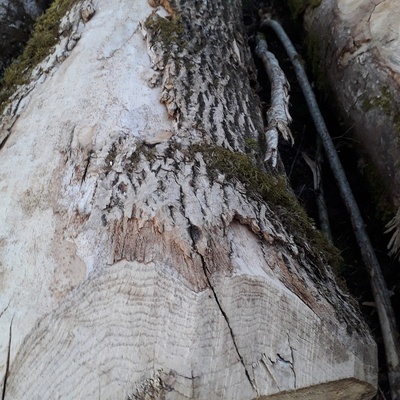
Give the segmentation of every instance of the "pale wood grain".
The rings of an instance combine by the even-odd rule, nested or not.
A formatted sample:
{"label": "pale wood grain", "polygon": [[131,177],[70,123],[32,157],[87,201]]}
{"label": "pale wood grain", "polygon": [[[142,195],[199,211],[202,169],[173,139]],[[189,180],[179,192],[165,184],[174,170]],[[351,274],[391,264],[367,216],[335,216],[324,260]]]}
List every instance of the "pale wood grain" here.
{"label": "pale wood grain", "polygon": [[[4,273],[0,333],[0,358],[4,371],[12,319],[11,360],[4,399],[235,399],[251,399],[303,388],[313,393],[313,386],[329,382],[336,388],[346,387],[343,382],[354,382],[348,392],[369,394],[374,391],[376,376],[376,347],[360,316],[337,286],[328,268],[319,271],[267,203],[249,195],[243,183],[227,180],[222,173],[211,174],[202,153],[190,151],[190,144],[206,141],[243,153],[246,134],[254,138],[263,131],[261,112],[246,76],[250,54],[240,31],[239,2],[234,1],[228,13],[219,1],[175,5],[199,29],[197,38],[205,37],[208,24],[214,24],[217,41],[225,43],[223,51],[212,41],[199,51],[196,37],[179,57],[192,57],[194,62],[184,66],[163,87],[148,87],[148,76],[162,72],[152,70],[138,22],[152,12],[145,1],[93,2],[97,13],[86,25],[81,38],[69,56],[42,84],[36,86],[2,150],[1,188],[7,201],[2,202],[0,230]],[[168,130],[174,135],[149,148],[145,143]],[[169,117],[164,105],[158,103],[160,97],[176,104],[176,113]],[[230,53],[234,68],[221,62]],[[31,201],[21,200],[29,189]],[[15,220],[23,221],[24,227],[14,224]],[[198,108],[202,98],[207,107]]]}

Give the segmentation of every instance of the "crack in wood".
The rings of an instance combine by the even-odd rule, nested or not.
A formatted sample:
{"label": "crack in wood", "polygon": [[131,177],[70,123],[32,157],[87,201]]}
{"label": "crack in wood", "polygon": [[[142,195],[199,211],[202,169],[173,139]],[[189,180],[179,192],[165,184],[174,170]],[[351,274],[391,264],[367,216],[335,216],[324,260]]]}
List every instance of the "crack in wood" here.
{"label": "crack in wood", "polygon": [[11,298],[7,305],[4,309],[0,314],[0,318],[2,317],[7,310],[10,305],[11,301]]}
{"label": "crack in wood", "polygon": [[209,277],[211,274],[210,270],[208,269],[206,261],[204,257],[199,251],[196,244],[199,238],[199,234],[201,234],[201,230],[196,226],[191,223],[190,218],[186,215],[186,211],[184,203],[184,194],[181,184],[180,187],[180,196],[181,210],[188,223],[188,232],[192,241],[192,249],[197,253],[200,258],[207,284],[210,288],[213,294],[214,299],[222,315],[225,320],[229,330],[232,341],[238,357],[244,369],[247,378],[251,386],[258,396],[259,392],[254,381],[251,378],[248,370],[240,353],[233,330],[230,324],[229,319],[221,304],[221,303]]}
{"label": "crack in wood", "polygon": [[91,157],[92,159],[93,152],[91,151],[88,156],[86,160],[85,159],[86,163],[82,178],[81,179],[81,187],[86,178],[90,162],[91,162]]}
{"label": "crack in wood", "polygon": [[10,362],[11,351],[12,335],[12,328],[13,318],[12,318],[10,323],[9,334],[9,338],[7,355],[5,371],[3,383],[2,396],[2,400],[5,400],[6,391],[7,387],[7,382],[9,374]]}
{"label": "crack in wood", "polygon": [[203,256],[198,252],[202,263],[205,276],[208,284],[213,294],[213,296],[218,307],[227,324],[233,343],[234,347],[245,372],[245,374],[253,390],[257,393],[257,397],[259,396],[259,392],[254,381],[251,378],[242,356],[240,353],[233,330],[230,324],[229,319],[227,315],[223,309],[216,292],[207,273],[206,263]]}
{"label": "crack in wood", "polygon": [[294,362],[294,349],[291,344],[290,339],[289,332],[287,332],[288,343],[290,350],[291,354],[291,358],[292,360],[290,364],[293,372],[294,378],[294,389],[298,388],[297,387],[297,379]]}

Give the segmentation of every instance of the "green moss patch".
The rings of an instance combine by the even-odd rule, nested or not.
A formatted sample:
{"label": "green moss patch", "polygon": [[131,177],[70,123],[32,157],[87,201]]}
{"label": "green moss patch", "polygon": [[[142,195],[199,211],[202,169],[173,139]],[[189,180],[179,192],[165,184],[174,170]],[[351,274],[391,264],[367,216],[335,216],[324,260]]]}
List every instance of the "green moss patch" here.
{"label": "green moss patch", "polygon": [[201,145],[196,145],[191,147],[191,152],[201,152],[208,167],[211,175],[217,171],[223,173],[228,180],[239,181],[244,184],[248,191],[250,196],[263,199],[280,219],[283,224],[294,237],[296,243],[307,251],[312,261],[321,267],[327,262],[335,269],[339,267],[342,261],[339,251],[333,246],[315,226],[313,221],[308,217],[305,211],[289,188],[285,177],[274,175],[258,168],[250,157],[245,154],[233,152],[219,146]]}
{"label": "green moss patch", "polygon": [[160,35],[164,42],[168,43],[179,42],[184,30],[183,25],[179,16],[175,16],[169,19],[161,17],[157,14],[153,14],[146,20],[145,24],[146,28],[152,30],[156,35]]}
{"label": "green moss patch", "polygon": [[165,56],[168,57],[172,51],[173,46],[176,45],[179,47],[183,47],[186,44],[182,38],[184,33],[184,26],[182,21],[179,15],[176,15],[169,18],[164,18],[159,16],[158,14],[154,13],[147,19],[145,23],[145,27],[153,33],[155,41],[163,43],[165,47]]}
{"label": "green moss patch", "polygon": [[59,34],[58,35],[60,21],[66,13],[79,0],[55,0],[46,12],[38,18],[34,25],[32,36],[28,42],[23,52],[6,70],[0,84],[0,112],[3,111],[6,102],[13,93],[18,85],[27,83],[32,71],[49,53],[58,40]]}
{"label": "green moss patch", "polygon": [[373,96],[366,94],[363,95],[360,100],[361,102],[361,110],[365,113],[375,109],[379,109],[381,111],[387,116],[391,118],[396,134],[397,132],[398,143],[400,146],[400,114],[395,106],[396,102],[391,92],[387,86],[383,86],[380,90],[378,96]]}
{"label": "green moss patch", "polygon": [[246,151],[248,153],[253,153],[258,154],[260,151],[260,146],[258,140],[254,139],[250,137],[247,137],[244,139]]}
{"label": "green moss patch", "polygon": [[393,100],[390,92],[387,86],[381,88],[379,96],[371,97],[364,95],[362,99],[361,107],[364,112],[367,112],[373,109],[378,107],[383,111],[385,115],[391,116],[392,112],[392,104]]}

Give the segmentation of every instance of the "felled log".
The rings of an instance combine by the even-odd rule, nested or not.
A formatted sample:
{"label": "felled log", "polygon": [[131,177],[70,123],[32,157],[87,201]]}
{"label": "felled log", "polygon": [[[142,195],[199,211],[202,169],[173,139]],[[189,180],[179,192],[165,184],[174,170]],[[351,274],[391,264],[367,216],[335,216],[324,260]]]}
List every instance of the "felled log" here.
{"label": "felled log", "polygon": [[339,189],[343,202],[346,206],[363,261],[369,276],[369,280],[377,308],[385,349],[392,398],[396,400],[400,397],[400,348],[399,337],[394,312],[391,304],[389,292],[380,266],[366,230],[364,222],[341,163],[318,105],[310,83],[297,53],[290,39],[280,24],[276,21],[267,16],[262,22],[261,27],[273,29],[282,43],[293,65],[298,80],[317,131],[321,139],[330,167]]}
{"label": "felled log", "polygon": [[236,399],[340,399],[345,392],[347,399],[372,398],[376,390],[377,370],[376,346],[358,312],[336,282],[330,269],[327,250],[315,243],[315,227],[296,221],[298,204],[291,202],[284,185],[258,167],[252,153],[246,153],[246,143],[264,133],[260,107],[247,79],[252,57],[242,34],[240,1],[173,2],[174,15],[152,8],[145,2],[96,0],[93,19],[82,22],[82,3],[77,3],[68,16],[72,35],[76,26],[81,39],[68,48],[68,30],[53,54],[34,71],[29,91],[18,90],[2,118],[18,117],[7,129],[1,150],[0,254],[2,291],[0,299],[0,361],[4,400],[59,399]]}

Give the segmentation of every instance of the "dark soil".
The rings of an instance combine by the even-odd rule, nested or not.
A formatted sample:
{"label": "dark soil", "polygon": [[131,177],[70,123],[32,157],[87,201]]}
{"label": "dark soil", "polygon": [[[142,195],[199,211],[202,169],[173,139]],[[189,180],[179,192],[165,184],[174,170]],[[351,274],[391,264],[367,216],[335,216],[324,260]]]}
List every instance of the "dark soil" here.
{"label": "dark soil", "polygon": [[[360,170],[360,160],[363,156],[357,143],[352,137],[352,133],[337,111],[333,100],[316,92],[317,98],[342,163],[366,224],[370,238],[383,271],[389,290],[393,291],[392,302],[400,327],[400,273],[399,262],[388,256],[386,247],[389,237],[383,233],[385,229],[384,224],[378,220],[376,210],[368,190],[368,185]],[[326,162],[322,167],[322,175],[325,197],[327,203],[334,243],[340,249],[344,262],[339,272],[346,282],[350,292],[358,301],[363,315],[371,330],[378,345],[380,366],[379,385],[388,400],[389,398],[385,357],[378,317],[373,305],[374,301],[369,282],[346,210],[339,195],[338,189]],[[318,225],[318,219],[312,172],[304,160],[301,153],[305,152],[314,160],[316,152],[316,132],[291,64],[281,44],[272,32],[266,31],[268,46],[278,59],[291,85],[291,107],[290,111],[293,121],[291,128],[296,143],[292,147],[281,138],[279,148],[280,155],[292,187],[303,206]],[[259,24],[259,10],[270,12],[282,25],[293,42],[299,54],[307,60],[306,49],[304,45],[304,33],[299,23],[291,18],[289,12],[280,0],[260,1],[244,1],[244,19],[250,46],[254,49],[255,37]],[[269,105],[270,88],[268,78],[260,62],[255,55],[254,60],[258,71],[259,95],[266,111]],[[309,67],[306,72],[312,82],[312,75]],[[384,399],[380,394],[375,399]]]}

